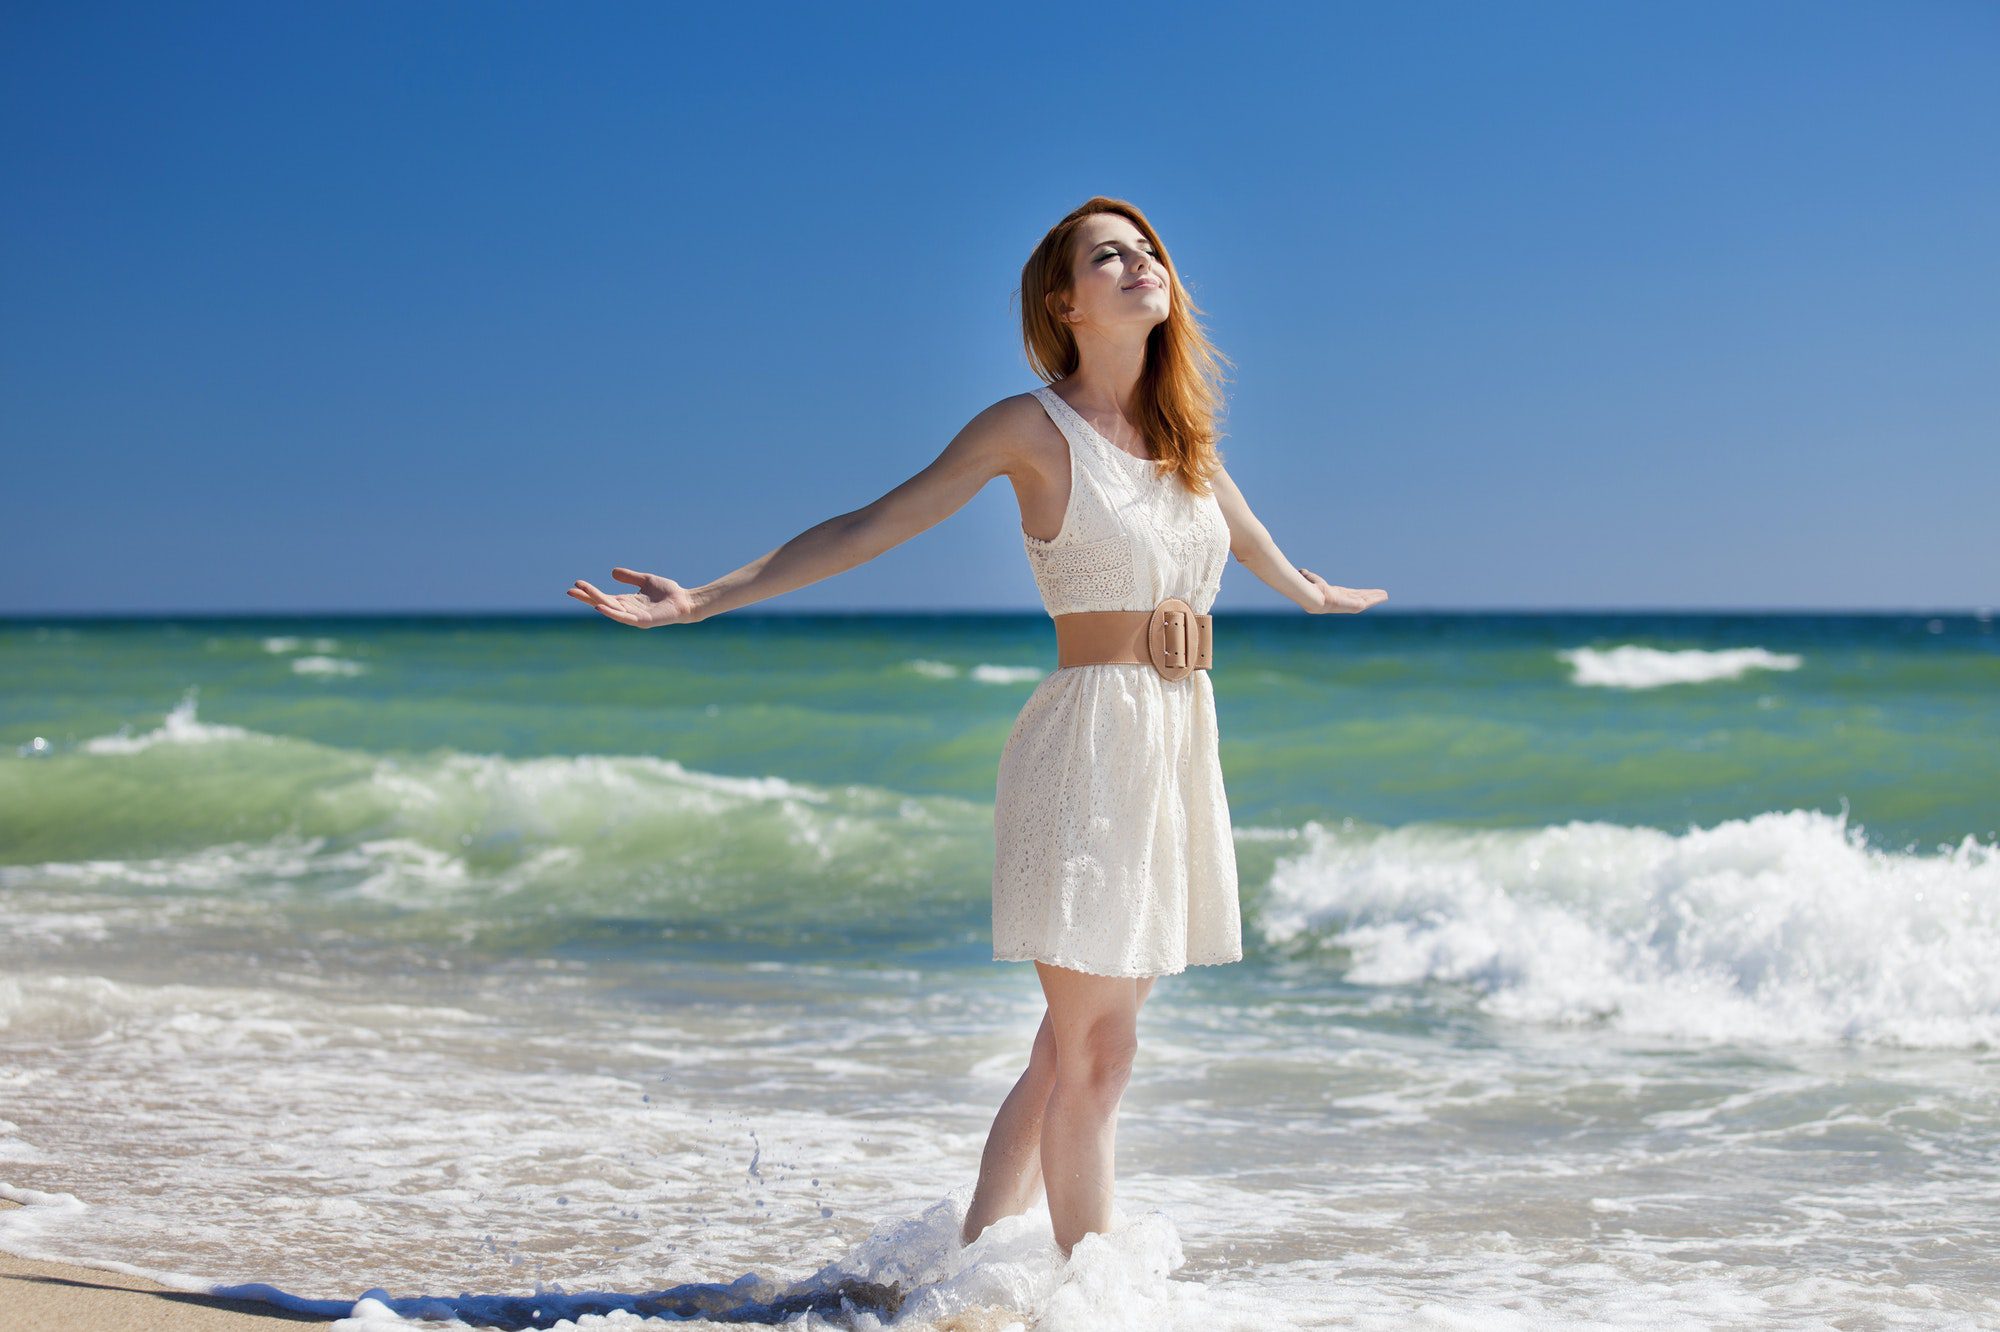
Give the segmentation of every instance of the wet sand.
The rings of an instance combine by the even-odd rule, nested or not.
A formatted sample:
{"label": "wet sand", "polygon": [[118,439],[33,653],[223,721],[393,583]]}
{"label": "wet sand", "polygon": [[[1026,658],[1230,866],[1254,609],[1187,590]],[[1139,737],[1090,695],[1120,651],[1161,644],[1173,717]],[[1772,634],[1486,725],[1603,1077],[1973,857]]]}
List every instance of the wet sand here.
{"label": "wet sand", "polygon": [[[291,1312],[262,1302],[227,1299],[171,1288],[141,1277],[80,1266],[26,1259],[0,1252],[0,1309],[6,1312],[6,1327],[24,1332],[249,1332],[253,1329],[327,1327],[333,1320]],[[0,1208],[13,1208],[20,1204],[0,1199]]]}

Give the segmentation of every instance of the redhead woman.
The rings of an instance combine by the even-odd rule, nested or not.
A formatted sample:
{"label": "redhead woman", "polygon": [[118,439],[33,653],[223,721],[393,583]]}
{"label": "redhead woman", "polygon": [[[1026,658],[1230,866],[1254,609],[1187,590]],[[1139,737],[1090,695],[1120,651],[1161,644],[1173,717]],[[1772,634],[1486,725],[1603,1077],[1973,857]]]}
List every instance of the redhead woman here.
{"label": "redhead woman", "polygon": [[1211,673],[1231,660],[1210,612],[1229,556],[1309,613],[1358,613],[1387,599],[1382,589],[1345,589],[1289,562],[1222,466],[1217,427],[1219,361],[1160,238],[1136,206],[1099,195],[1049,230],[1025,265],[1020,289],[1025,351],[1042,384],[975,415],[927,467],[867,506],[826,520],[742,568],[697,587],[620,566],[612,577],[639,590],[611,595],[580,579],[567,594],[634,628],[689,624],[808,585],[864,563],[953,515],[995,477],[1008,477],[1020,507],[1022,542],[1045,609],[1055,621],[1058,664],[1026,701],[1000,754],[994,807],[993,956],[1033,963],[1047,1005],[1025,1069],[995,1115],[960,1236],[969,1244],[997,1219],[1027,1211],[1043,1190],[1061,1253],[1112,1223],[1116,1118],[1137,1049],[1137,1017],[1157,977],[1242,958],[1236,863],[1223,784]]}

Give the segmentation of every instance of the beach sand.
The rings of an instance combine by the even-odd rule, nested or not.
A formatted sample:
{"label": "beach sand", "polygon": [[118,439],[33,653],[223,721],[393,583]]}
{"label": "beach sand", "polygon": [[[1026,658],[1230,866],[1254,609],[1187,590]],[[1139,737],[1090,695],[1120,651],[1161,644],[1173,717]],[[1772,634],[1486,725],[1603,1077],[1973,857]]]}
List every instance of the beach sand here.
{"label": "beach sand", "polygon": [[[144,1278],[86,1267],[25,1259],[0,1252],[0,1310],[5,1310],[5,1327],[22,1332],[247,1332],[259,1328],[330,1326],[333,1320],[291,1312],[263,1302],[227,1299],[171,1288]],[[20,1204],[0,1199],[0,1208],[13,1208]]]}

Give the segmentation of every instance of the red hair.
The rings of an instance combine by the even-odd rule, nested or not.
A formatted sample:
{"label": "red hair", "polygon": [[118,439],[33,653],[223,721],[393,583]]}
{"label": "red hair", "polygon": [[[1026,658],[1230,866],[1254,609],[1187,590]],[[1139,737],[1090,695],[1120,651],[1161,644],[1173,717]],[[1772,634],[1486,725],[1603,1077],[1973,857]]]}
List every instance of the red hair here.
{"label": "red hair", "polygon": [[1163,469],[1174,472],[1194,494],[1211,493],[1210,475],[1222,464],[1216,420],[1223,403],[1221,364],[1233,364],[1211,344],[1197,318],[1201,311],[1190,297],[1154,228],[1135,205],[1119,199],[1096,195],[1077,207],[1047,232],[1024,265],[1019,293],[1025,350],[1032,370],[1051,383],[1076,371],[1081,356],[1071,327],[1059,317],[1063,299],[1071,291],[1077,233],[1086,217],[1111,212],[1127,218],[1149,242],[1170,292],[1170,316],[1149,332],[1137,393],[1136,425],[1153,445]]}

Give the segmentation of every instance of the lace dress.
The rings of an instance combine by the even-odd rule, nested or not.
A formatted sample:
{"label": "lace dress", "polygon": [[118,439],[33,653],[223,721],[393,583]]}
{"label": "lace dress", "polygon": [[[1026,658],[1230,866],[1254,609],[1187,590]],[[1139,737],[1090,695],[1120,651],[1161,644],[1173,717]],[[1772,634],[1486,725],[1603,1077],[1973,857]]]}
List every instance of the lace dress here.
{"label": "lace dress", "polygon": [[[992,928],[995,960],[1036,960],[1096,974],[1139,977],[1240,960],[1242,953],[1236,858],[1221,770],[1211,671],[1201,669],[1170,683],[1146,663],[1103,663],[1056,669],[1028,697],[1002,750],[996,786]],[[1072,495],[1061,529],[1051,541],[1022,533],[1031,569],[1049,615],[1090,610],[1151,610],[1166,596],[1181,596],[1198,614],[1211,612],[1229,550],[1228,525],[1214,496],[1196,496],[1155,464],[1119,450],[1045,385],[1033,391],[1069,444]],[[1227,638],[1218,634],[1218,663],[1228,660]]]}

